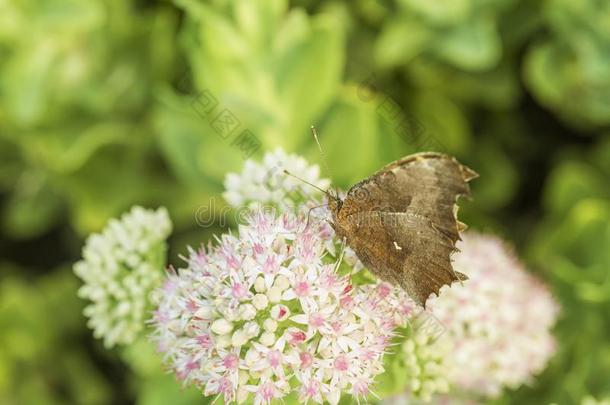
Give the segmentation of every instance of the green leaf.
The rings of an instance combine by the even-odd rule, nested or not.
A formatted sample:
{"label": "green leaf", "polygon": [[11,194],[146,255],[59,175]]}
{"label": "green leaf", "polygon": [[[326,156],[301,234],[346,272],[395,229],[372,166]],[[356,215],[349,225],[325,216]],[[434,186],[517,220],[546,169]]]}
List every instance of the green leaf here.
{"label": "green leaf", "polygon": [[391,20],[383,26],[383,30],[379,36],[375,45],[375,52],[377,63],[382,67],[386,68],[409,62],[413,58],[422,52],[431,41],[433,34],[428,27],[423,25],[415,19],[399,18]]}
{"label": "green leaf", "polygon": [[477,145],[477,151],[476,155],[472,157],[471,166],[475,167],[480,176],[479,178],[472,182],[472,191],[477,207],[483,208],[488,211],[497,210],[506,206],[510,203],[518,190],[520,178],[514,164],[506,153],[496,145],[490,142]]}
{"label": "green leaf", "polygon": [[610,198],[610,191],[607,186],[607,181],[590,166],[583,162],[571,161],[567,161],[562,163],[552,171],[545,186],[544,201],[545,206],[551,214],[562,216],[564,215],[581,200],[588,198]]}
{"label": "green leaf", "polygon": [[403,0],[398,1],[405,8],[409,8],[416,14],[419,19],[426,19],[432,24],[443,25],[461,22],[469,15],[475,2],[468,0],[441,0],[433,1]]}
{"label": "green leaf", "polygon": [[493,68],[499,61],[501,54],[501,41],[497,32],[494,20],[490,18],[479,17],[470,20],[453,28],[439,39],[436,45],[436,53],[439,58],[442,58],[462,69],[472,71],[478,71]]}
{"label": "green leaf", "polygon": [[425,130],[425,135],[430,141],[432,148],[427,148],[429,149],[458,155],[466,153],[467,149],[470,145],[471,137],[469,123],[459,106],[450,99],[442,95],[432,91],[426,91],[415,95],[412,99],[413,114],[420,123],[421,127]]}
{"label": "green leaf", "polygon": [[[322,15],[311,21],[307,36],[297,43],[293,43],[290,47],[282,49],[274,60],[275,65],[274,76],[277,81],[277,96],[283,110],[283,130],[288,134],[293,134],[294,141],[300,141],[295,135],[307,131],[308,127],[313,124],[316,117],[328,106],[339,87],[344,62],[342,50],[344,46],[344,40],[341,29],[336,26],[338,22],[329,15]],[[278,35],[282,36],[283,32],[294,29],[289,18]]]}

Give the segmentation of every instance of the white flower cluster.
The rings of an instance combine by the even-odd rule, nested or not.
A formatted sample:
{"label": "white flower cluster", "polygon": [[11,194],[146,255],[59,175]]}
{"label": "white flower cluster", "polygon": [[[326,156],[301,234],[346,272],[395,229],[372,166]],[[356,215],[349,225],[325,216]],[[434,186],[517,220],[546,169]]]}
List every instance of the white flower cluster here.
{"label": "white flower cluster", "polygon": [[451,346],[445,334],[445,328],[431,312],[419,306],[401,289],[384,282],[373,285],[364,285],[359,288],[365,291],[372,290],[375,296],[385,298],[378,305],[384,306],[384,310],[393,320],[394,325],[405,328],[397,331],[403,337],[397,341],[399,345],[389,362],[389,372],[393,373],[396,380],[396,387],[391,390],[403,389],[409,393],[385,400],[384,404],[410,404],[419,401],[428,402],[433,398],[438,399],[439,395],[449,391],[449,383],[444,368],[444,358],[449,355]]}
{"label": "white flower cluster", "polygon": [[284,170],[324,190],[328,188],[330,184],[329,179],[321,179],[319,166],[310,164],[303,158],[294,154],[288,154],[279,148],[272,152],[266,153],[261,163],[247,160],[241,173],[230,173],[225,177],[224,185],[226,190],[223,194],[224,199],[233,207],[245,207],[254,208],[269,205],[284,209],[294,209],[296,204],[300,204],[312,200],[316,200],[322,198],[322,192],[294,177],[285,174]]}
{"label": "white flower cluster", "polygon": [[113,219],[101,233],[89,235],[83,250],[83,259],[74,265],[74,272],[85,282],[79,291],[79,296],[93,302],[85,308],[84,313],[89,319],[88,323],[97,338],[103,338],[106,347],[111,347],[117,344],[127,344],[132,343],[144,327],[149,306],[149,293],[159,286],[162,281],[166,250],[165,241],[171,231],[171,223],[167,211],[163,208],[154,211],[135,206],[130,212],[123,215],[120,220]]}
{"label": "white flower cluster", "polygon": [[544,285],[528,273],[523,266],[499,238],[467,232],[458,246],[461,251],[453,256],[455,269],[468,275],[469,279],[460,286],[443,287],[439,297],[433,297],[428,303],[430,309],[446,329],[445,333],[451,343],[450,354],[445,357],[445,368],[449,380],[457,389],[464,390],[486,397],[497,397],[504,388],[515,388],[530,381],[543,369],[555,350],[555,343],[551,330],[558,315],[558,305]]}
{"label": "white flower cluster", "polygon": [[348,393],[357,398],[364,398],[371,392],[375,376],[383,372],[382,357],[389,344],[397,323],[404,323],[398,306],[388,301],[389,287],[381,285],[364,290],[351,285],[348,278],[339,276],[335,270],[336,263],[329,263],[325,246],[330,236],[322,225],[305,227],[305,220],[288,213],[278,216],[258,211],[253,213],[247,225],[240,226],[238,236],[224,235],[216,247],[190,252],[187,266],[170,275],[159,293],[160,302],[153,321],[155,331],[153,338],[169,365],[183,382],[201,387],[205,395],[221,395],[225,402],[268,404],[293,392],[303,401],[338,403],[342,393]]}
{"label": "white flower cluster", "polygon": [[[444,331],[431,331],[427,325],[416,322],[411,335],[401,343],[402,355],[401,360],[405,369],[405,374],[409,379],[407,388],[411,395],[425,402],[430,401],[434,395],[446,393],[449,391],[449,383],[444,368],[444,358],[453,354],[449,351],[450,345],[446,336],[442,335],[437,336]],[[432,323],[437,321],[422,314],[422,319],[417,320],[421,322]]]}

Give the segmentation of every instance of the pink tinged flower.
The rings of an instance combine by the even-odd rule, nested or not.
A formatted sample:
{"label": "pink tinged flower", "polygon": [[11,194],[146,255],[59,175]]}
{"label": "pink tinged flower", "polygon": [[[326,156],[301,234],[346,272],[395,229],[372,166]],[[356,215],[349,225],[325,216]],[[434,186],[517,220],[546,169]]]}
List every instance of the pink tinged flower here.
{"label": "pink tinged flower", "polygon": [[279,264],[277,256],[273,254],[270,254],[265,260],[265,262],[263,266],[263,273],[268,274],[276,274],[279,269]]}
{"label": "pink tinged flower", "polygon": [[353,289],[353,285],[351,284],[347,284],[344,289],[343,288],[342,294],[349,294]]}
{"label": "pink tinged flower", "polygon": [[208,263],[208,256],[204,247],[201,247],[197,252],[195,256],[197,264],[201,266],[207,265]]}
{"label": "pink tinged flower", "polygon": [[340,306],[344,309],[348,310],[352,309],[355,305],[355,303],[352,297],[348,295],[344,296],[340,299]]}
{"label": "pink tinged flower", "polygon": [[387,318],[389,319],[384,319],[381,324],[381,328],[387,332],[389,333],[398,326],[395,320],[391,318]]}
{"label": "pink tinged flower", "polygon": [[383,299],[387,297],[390,293],[391,291],[391,287],[387,284],[383,283],[379,285],[377,289],[377,292],[380,298]]}
{"label": "pink tinged flower", "polygon": [[313,363],[313,356],[311,353],[307,352],[303,352],[299,353],[300,364],[301,368],[305,369],[310,367]]}
{"label": "pink tinged flower", "polygon": [[315,328],[319,328],[323,326],[324,324],[324,317],[319,313],[314,313],[310,315],[309,320],[309,325]]}
{"label": "pink tinged flower", "polygon": [[269,364],[272,368],[276,368],[280,366],[282,363],[282,355],[280,351],[278,350],[272,350],[268,352],[267,356],[267,360]]}
{"label": "pink tinged flower", "polygon": [[271,229],[271,223],[270,218],[267,217],[263,211],[261,211],[254,214],[251,218],[251,224],[257,234],[268,234]]}
{"label": "pink tinged flower", "polygon": [[287,214],[283,214],[281,218],[281,224],[285,232],[292,232],[296,230],[297,230],[299,224],[297,222],[294,217],[291,216]]}
{"label": "pink tinged flower", "polygon": [[196,337],[197,342],[201,347],[205,349],[209,349],[213,347],[213,342],[209,334],[204,334]]}
{"label": "pink tinged flower", "polygon": [[334,361],[333,365],[335,369],[341,372],[346,372],[349,368],[349,362],[346,356],[342,355],[339,355]]}
{"label": "pink tinged flower", "polygon": [[[459,246],[461,252],[454,256],[456,269],[466,269],[470,281],[454,288],[446,288],[440,295],[429,300],[429,308],[441,324],[452,345],[451,351],[457,355],[447,357],[448,382],[480,396],[494,397],[500,394],[505,386],[514,388],[529,381],[542,370],[553,353],[552,348],[531,342],[553,341],[551,330],[557,315],[557,305],[552,296],[538,281],[532,278],[510,249],[498,238],[466,232]],[[495,308],[485,312],[482,308]],[[471,359],[476,359],[474,367]],[[467,368],[470,372],[462,373]]]}
{"label": "pink tinged flower", "polygon": [[272,382],[267,382],[258,386],[256,393],[255,404],[268,404],[274,399],[276,392],[276,388]]}
{"label": "pink tinged flower", "polygon": [[265,251],[265,249],[262,244],[258,243],[253,243],[253,244],[252,248],[255,256],[261,254]]}
{"label": "pink tinged flower", "polygon": [[192,312],[196,312],[198,308],[198,306],[196,302],[194,300],[190,299],[189,299],[186,306],[188,311]]}
{"label": "pink tinged flower", "polygon": [[415,307],[415,304],[412,302],[405,302],[401,304],[400,303],[399,309],[400,313],[404,316],[408,316],[411,315]]}
{"label": "pink tinged flower", "polygon": [[219,379],[217,393],[223,394],[225,399],[225,400],[229,401],[232,400],[235,395],[235,390],[229,378],[225,377],[222,377]]}
{"label": "pink tinged flower", "polygon": [[[304,401],[309,399],[321,399],[320,390],[320,382],[313,379],[306,382],[304,382],[300,391],[300,401]],[[322,402],[320,401],[318,400],[318,402]]]}
{"label": "pink tinged flower", "polygon": [[239,357],[236,353],[231,353],[227,355],[222,359],[222,365],[228,370],[237,370],[237,369],[239,365]]}
{"label": "pink tinged flower", "polygon": [[[385,302],[373,308],[364,298],[370,296],[375,303],[381,300],[372,285],[368,291],[361,286],[349,286],[348,279],[337,275],[333,265],[322,261],[326,242],[312,225],[304,239],[300,235],[305,227],[304,220],[294,218],[291,231],[285,231],[277,217],[259,215],[252,218],[250,223],[239,228],[239,237],[224,236],[219,246],[209,248],[206,266],[202,266],[190,259],[186,268],[168,276],[175,287],[171,295],[160,289],[159,311],[167,316],[168,322],[161,322],[160,316],[156,316],[154,338],[172,367],[186,382],[202,388],[206,395],[221,395],[220,401],[229,402],[244,397],[244,390],[254,394],[254,405],[267,404],[292,392],[299,393],[299,397],[318,403],[337,403],[342,393],[348,394],[365,388],[353,388],[359,378],[372,384],[376,375],[384,370],[379,365],[384,351],[378,336],[388,333],[381,326],[387,317],[386,307],[399,308]],[[239,309],[249,305],[268,314],[262,333],[254,333],[240,349],[231,349],[235,336],[247,332]],[[197,368],[188,372],[187,362],[197,358]],[[312,263],[305,263],[302,257],[308,251],[312,253]],[[248,287],[258,280],[258,285],[255,296]],[[241,368],[254,371],[245,380]],[[286,284],[278,281],[279,272],[286,280]],[[251,296],[252,303],[238,303]],[[354,308],[346,312],[345,306],[353,304]],[[323,353],[325,358],[318,359],[316,353]],[[365,347],[371,354],[361,352]],[[293,298],[285,298],[289,292]]]}
{"label": "pink tinged flower", "polygon": [[290,314],[289,309],[284,305],[276,305],[272,308],[271,313],[271,317],[278,321],[283,321],[287,319]]}
{"label": "pink tinged flower", "polygon": [[199,361],[196,361],[194,360],[187,363],[186,368],[189,372],[193,370],[195,370],[199,368]]}
{"label": "pink tinged flower", "polygon": [[317,241],[314,238],[311,232],[302,233],[298,241],[298,249],[296,253],[297,257],[304,263],[310,263],[314,261],[318,256],[315,246]]}
{"label": "pink tinged flower", "polygon": [[[198,270],[202,269],[209,264],[208,256],[206,252],[204,247],[202,247],[196,251],[190,247],[188,249],[189,255],[186,261],[188,261],[190,266],[191,267]],[[183,258],[182,256],[179,257]]]}
{"label": "pink tinged flower", "polygon": [[297,345],[304,342],[306,339],[306,334],[302,331],[298,330],[300,331],[290,331],[289,334],[288,342],[292,345]]}
{"label": "pink tinged flower", "polygon": [[154,322],[161,324],[164,324],[168,322],[170,318],[169,317],[165,312],[160,310],[156,310],[155,312],[154,310],[154,314],[153,318]]}
{"label": "pink tinged flower", "polygon": [[374,352],[376,351],[365,349],[361,351],[360,357],[361,359],[366,361],[370,361],[374,360],[377,356],[377,353]]}
{"label": "pink tinged flower", "polygon": [[233,255],[229,255],[231,256],[226,257],[226,263],[228,267],[236,270],[240,268],[240,261]]}
{"label": "pink tinged flower", "polygon": [[369,391],[369,382],[362,380],[358,380],[353,383],[352,388],[352,395],[356,397],[364,396],[368,395]]}
{"label": "pink tinged flower", "polygon": [[293,289],[297,297],[305,297],[309,295],[311,291],[311,288],[308,282],[304,281],[300,281],[295,284],[295,285]]}
{"label": "pink tinged flower", "polygon": [[247,294],[248,290],[247,289],[242,283],[236,282],[232,284],[232,294],[234,298],[239,299],[244,298]]}
{"label": "pink tinged flower", "polygon": [[165,281],[165,282],[163,285],[163,291],[168,294],[173,294],[176,290],[178,287],[177,283],[174,282],[169,279]]}
{"label": "pink tinged flower", "polygon": [[192,371],[199,369],[200,363],[199,365],[199,361],[190,361],[188,362],[187,362],[183,369],[179,371],[177,375],[180,380],[185,380],[189,375]]}
{"label": "pink tinged flower", "polygon": [[334,289],[338,283],[338,277],[333,273],[329,273],[322,277],[322,285],[326,288],[330,290],[330,289]]}

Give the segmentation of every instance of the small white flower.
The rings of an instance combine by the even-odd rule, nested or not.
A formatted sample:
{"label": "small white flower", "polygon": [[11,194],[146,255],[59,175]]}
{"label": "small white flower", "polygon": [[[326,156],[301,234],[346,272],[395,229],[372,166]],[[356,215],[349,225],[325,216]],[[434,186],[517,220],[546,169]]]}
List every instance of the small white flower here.
{"label": "small white flower", "polygon": [[260,327],[256,322],[249,322],[244,325],[244,330],[248,337],[253,338],[251,337],[256,337],[259,333],[261,328]]}
{"label": "small white flower", "polygon": [[260,360],[260,356],[258,351],[254,348],[250,348],[246,353],[245,357],[245,361],[247,365],[251,367],[257,362]]}
{"label": "small white flower", "polygon": [[282,299],[282,291],[279,287],[274,285],[274,286],[269,289],[267,293],[267,296],[270,303],[277,303],[281,301]]}
{"label": "small white flower", "polygon": [[266,290],[266,286],[264,278],[259,276],[256,280],[254,286],[255,291],[258,293],[264,293]]}
{"label": "small white flower", "polygon": [[248,321],[254,319],[257,313],[257,309],[251,304],[245,304],[241,306],[240,307],[240,316],[242,320],[244,320]]}
{"label": "small white flower", "polygon": [[233,330],[233,326],[230,322],[223,318],[221,318],[214,321],[211,326],[211,330],[215,333],[219,335],[224,335],[229,333]]}
{"label": "small white flower", "polygon": [[245,388],[244,387],[240,387],[237,392],[237,399],[236,399],[238,404],[241,404],[247,401],[249,395],[249,391]]}
{"label": "small white flower", "polygon": [[219,348],[224,348],[229,347],[232,343],[231,335],[227,334],[226,335],[222,335],[218,336],[215,338],[216,346]]}
{"label": "small white flower", "polygon": [[231,340],[231,344],[235,347],[240,347],[247,343],[249,339],[249,336],[244,330],[240,329],[233,333]]}
{"label": "small white flower", "polygon": [[282,292],[287,289],[290,285],[290,283],[287,277],[281,274],[276,277],[274,284],[274,287],[278,289]]}
{"label": "small white flower", "polygon": [[92,301],[83,311],[89,319],[88,325],[94,330],[94,336],[104,339],[105,347],[111,347],[117,344],[131,344],[144,328],[145,315],[150,305],[149,294],[161,284],[165,264],[166,240],[171,231],[171,224],[167,211],[163,208],[154,211],[135,206],[119,220],[112,219],[101,233],[89,236],[83,249],[83,259],[74,265],[74,273],[83,280],[84,284],[79,291],[79,296]]}
{"label": "small white flower", "polygon": [[302,157],[292,154],[286,154],[282,149],[278,149],[273,152],[266,153],[262,162],[246,161],[243,171],[239,174],[229,173],[225,178],[224,183],[226,191],[222,194],[224,198],[232,207],[241,207],[246,206],[252,209],[271,204],[283,209],[294,209],[296,203],[300,203],[321,197],[322,193],[314,188],[284,172],[286,170],[298,177],[323,189],[327,189],[331,182],[327,179],[319,179],[320,171],[318,165],[311,165]]}
{"label": "small white flower", "polygon": [[274,333],[270,332],[264,332],[261,336],[260,341],[262,345],[266,346],[270,346],[274,344],[276,340],[276,337]]}
{"label": "small white flower", "polygon": [[277,329],[277,322],[272,319],[267,319],[263,322],[263,326],[266,332],[275,332]]}
{"label": "small white flower", "polygon": [[256,294],[253,299],[253,304],[256,309],[261,310],[265,309],[267,306],[269,301],[268,300],[267,296],[263,294]]}

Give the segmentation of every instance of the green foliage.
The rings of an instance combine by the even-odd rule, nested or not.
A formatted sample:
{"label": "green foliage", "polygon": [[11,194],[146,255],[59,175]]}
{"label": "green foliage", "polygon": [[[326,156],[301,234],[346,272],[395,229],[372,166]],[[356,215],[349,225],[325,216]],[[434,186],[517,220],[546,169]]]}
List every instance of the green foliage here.
{"label": "green foliage", "polygon": [[610,348],[607,344],[610,338],[608,311],[610,304],[610,279],[607,272],[610,267],[610,252],[607,248],[610,244],[610,198],[608,184],[610,176],[607,165],[610,149],[606,143],[595,147],[592,152],[585,154],[576,153],[571,157],[562,159],[552,171],[545,189],[546,221],[540,225],[531,248],[532,256],[556,286],[556,290],[563,300],[563,318],[558,325],[557,332],[563,347],[554,367],[550,371],[556,378],[545,390],[565,392],[574,403],[579,399],[585,386],[590,392],[608,393],[607,379],[600,376],[607,373],[610,365]]}
{"label": "green foliage", "polygon": [[[29,238],[41,234],[57,223],[59,215],[67,206],[77,227],[84,232],[90,231],[129,205],[120,199],[108,199],[94,208],[97,190],[118,195],[131,191],[127,200],[146,198],[147,192],[139,184],[144,173],[138,173],[137,158],[151,159],[146,146],[150,141],[150,130],[147,116],[156,82],[166,77],[173,58],[172,32],[175,28],[175,12],[160,9],[153,13],[137,11],[131,4],[121,1],[92,1],[54,0],[45,2],[19,1],[3,1],[0,28],[0,137],[12,150],[12,165],[19,167],[19,174],[2,182],[14,192],[2,217],[7,231],[14,237]],[[130,159],[129,165],[109,181],[107,169],[119,168],[121,159]],[[100,160],[99,156],[110,149],[113,153]]]}
{"label": "green foliage", "polygon": [[[43,277],[33,284],[20,278],[16,269],[0,278],[0,371],[0,402],[8,404],[31,403],[65,404],[69,403],[98,404],[108,403],[112,398],[109,386],[91,360],[85,348],[79,345],[79,340],[85,332],[81,316],[82,305],[76,296],[77,282],[68,268]],[[3,265],[2,270],[8,273],[7,265]]]}
{"label": "green foliage", "polygon": [[[161,146],[173,169],[185,179],[208,178],[208,182],[221,182],[228,168],[239,170],[243,160],[243,151],[229,145],[235,142],[242,131],[250,130],[265,149],[281,145],[288,149],[294,149],[300,145],[311,124],[330,103],[338,90],[343,62],[343,32],[332,15],[310,17],[301,8],[288,11],[286,1],[252,1],[242,0],[214,6],[194,1],[179,1],[179,5],[186,11],[187,19],[181,38],[189,63],[194,88],[186,90],[193,93],[179,97],[168,95],[163,98],[166,102],[159,113]],[[195,166],[184,167],[182,151],[189,146]],[[224,129],[218,129],[219,119],[229,116],[237,123]],[[223,155],[223,164],[218,164],[218,155]],[[179,79],[182,83],[187,79],[186,72]]]}
{"label": "green foliage", "polygon": [[549,33],[530,50],[525,66],[525,71],[527,83],[541,103],[556,111],[560,118],[577,125],[587,127],[608,125],[610,121],[610,31],[607,27],[610,16],[610,4],[604,1],[590,0],[575,2],[568,0],[555,0],[546,2],[543,13]]}
{"label": "green foliage", "polygon": [[379,63],[384,66],[404,64],[419,56],[426,56],[439,59],[453,66],[469,71],[476,71],[489,69],[499,61],[502,50],[501,39],[497,28],[503,11],[514,1],[510,0],[479,1],[471,0],[424,2],[413,0],[397,0],[395,14],[384,26],[378,39],[376,53]]}
{"label": "green foliage", "polygon": [[[451,152],[482,175],[472,183],[474,201],[461,203],[461,215],[472,227],[495,231],[511,238],[543,279],[550,283],[564,311],[557,329],[559,352],[547,371],[532,386],[506,393],[497,403],[578,403],[589,394],[601,399],[610,395],[610,277],[610,136],[607,130],[610,119],[610,5],[604,0],[442,0],[339,0],[334,2],[271,0],[175,0],[171,1],[79,0],[0,0],[0,250],[2,257],[0,280],[0,403],[106,403],[123,400],[145,404],[202,401],[198,392],[186,391],[160,368],[153,350],[142,342],[125,352],[102,355],[85,328],[75,279],[64,270],[79,254],[82,238],[134,204],[168,207],[176,227],[169,260],[175,263],[186,242],[199,243],[226,224],[207,229],[196,226],[195,212],[215,199],[210,212],[223,210],[220,194],[225,173],[240,170],[246,158],[280,146],[323,164],[308,127],[317,125],[330,171],[335,184],[345,188],[395,158],[424,149]],[[125,381],[108,377],[118,370],[125,374]],[[235,120],[229,127],[219,125],[228,117]]]}

